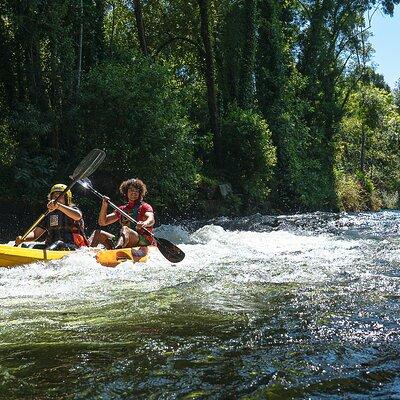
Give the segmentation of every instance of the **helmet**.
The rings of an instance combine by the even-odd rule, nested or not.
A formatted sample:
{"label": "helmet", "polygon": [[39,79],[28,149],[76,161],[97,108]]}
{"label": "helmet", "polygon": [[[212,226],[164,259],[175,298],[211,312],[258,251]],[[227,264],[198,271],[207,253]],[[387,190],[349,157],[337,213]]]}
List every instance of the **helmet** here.
{"label": "helmet", "polygon": [[[50,196],[55,192],[62,192],[68,187],[64,184],[56,184],[52,186],[50,190],[49,195]],[[71,204],[72,200],[72,194],[71,190],[69,190],[66,192],[66,196],[67,204]]]}

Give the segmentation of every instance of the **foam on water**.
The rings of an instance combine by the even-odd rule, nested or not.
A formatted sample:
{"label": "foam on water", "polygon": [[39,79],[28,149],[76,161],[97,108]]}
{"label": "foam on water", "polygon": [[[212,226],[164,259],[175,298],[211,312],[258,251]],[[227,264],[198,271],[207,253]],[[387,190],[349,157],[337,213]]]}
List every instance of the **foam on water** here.
{"label": "foam on water", "polygon": [[157,229],[157,234],[178,244],[187,255],[181,263],[171,264],[157,251],[146,264],[121,263],[117,268],[106,268],[97,264],[92,251],[78,251],[61,260],[33,264],[10,269],[0,268],[0,376],[9,398],[43,397],[50,393],[56,398],[136,398],[140,397],[185,398],[265,398],[267,392],[278,398],[369,398],[377,391],[381,398],[393,398],[400,393],[400,387],[394,377],[398,376],[400,272],[399,212],[356,215],[321,213],[274,217],[258,215],[234,219],[224,218],[188,227],[167,225]]}
{"label": "foam on water", "polygon": [[[158,252],[153,253],[149,262],[144,264],[121,263],[117,268],[105,268],[96,263],[93,253],[86,250],[78,251],[61,260],[37,263],[10,269],[0,268],[0,299],[5,306],[36,303],[59,305],[76,301],[105,301],[115,293],[128,289],[140,292],[150,292],[189,284],[197,287],[199,291],[207,293],[216,292],[234,293],[241,285],[273,283],[282,284],[314,284],[326,282],[369,277],[377,273],[375,261],[382,244],[368,238],[354,238],[326,233],[277,231],[268,232],[230,231],[215,225],[207,225],[190,234],[181,227],[165,226],[158,229],[157,234],[176,242],[186,254],[184,261],[178,264],[171,264]],[[399,263],[400,251],[395,248],[380,255],[386,263]],[[383,282],[385,277],[375,277]]]}

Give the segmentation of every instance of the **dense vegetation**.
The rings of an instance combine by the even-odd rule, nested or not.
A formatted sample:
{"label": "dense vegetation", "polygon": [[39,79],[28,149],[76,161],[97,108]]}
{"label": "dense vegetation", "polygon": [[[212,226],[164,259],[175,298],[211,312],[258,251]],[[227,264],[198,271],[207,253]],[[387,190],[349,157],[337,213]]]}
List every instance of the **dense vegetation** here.
{"label": "dense vegetation", "polygon": [[[51,183],[66,180],[82,157],[95,147],[106,149],[108,159],[94,176],[97,187],[114,197],[120,180],[130,177],[140,177],[149,184],[151,201],[162,214],[178,215],[191,210],[201,213],[253,212],[259,210],[293,211],[306,210],[363,210],[397,206],[400,186],[399,134],[400,130],[400,87],[391,90],[369,64],[373,50],[368,42],[370,17],[377,9],[391,15],[398,0],[176,0],[172,1],[158,0],[1,0],[0,10],[0,199],[3,204],[15,201],[41,202]],[[222,200],[219,185],[226,182],[233,187]]]}

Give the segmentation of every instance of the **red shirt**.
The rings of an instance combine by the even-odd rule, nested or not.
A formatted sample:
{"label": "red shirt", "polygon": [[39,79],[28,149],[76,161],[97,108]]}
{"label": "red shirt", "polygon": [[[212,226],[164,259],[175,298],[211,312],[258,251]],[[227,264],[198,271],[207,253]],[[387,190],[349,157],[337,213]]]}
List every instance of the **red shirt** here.
{"label": "red shirt", "polygon": [[[119,207],[119,209],[130,215],[134,219],[137,221],[145,221],[147,218],[145,214],[147,212],[154,212],[152,206],[147,203],[142,201],[139,206],[138,201],[135,202],[130,202],[126,204]],[[126,225],[127,220],[124,217],[117,209],[115,212],[119,219],[122,225]],[[138,233],[147,237],[149,236],[143,230],[139,230]],[[151,232],[152,232],[154,228],[150,227],[145,228]],[[138,211],[135,213],[135,209]]]}

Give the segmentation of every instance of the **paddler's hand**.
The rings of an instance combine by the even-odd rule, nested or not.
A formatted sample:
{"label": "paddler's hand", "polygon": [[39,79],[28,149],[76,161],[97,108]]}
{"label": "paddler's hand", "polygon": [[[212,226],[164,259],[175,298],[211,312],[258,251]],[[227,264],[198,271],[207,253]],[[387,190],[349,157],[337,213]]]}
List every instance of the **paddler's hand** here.
{"label": "paddler's hand", "polygon": [[17,246],[23,242],[22,237],[23,236],[18,236],[15,240],[15,245]]}
{"label": "paddler's hand", "polygon": [[47,205],[47,207],[50,212],[54,211],[58,209],[58,202],[57,204],[54,200],[50,200]]}
{"label": "paddler's hand", "polygon": [[138,221],[136,225],[136,230],[138,231],[142,229],[143,228],[147,228],[147,224],[146,226],[145,221]]}
{"label": "paddler's hand", "polygon": [[106,196],[103,196],[102,199],[102,206],[108,206],[109,201],[110,203],[110,198]]}

